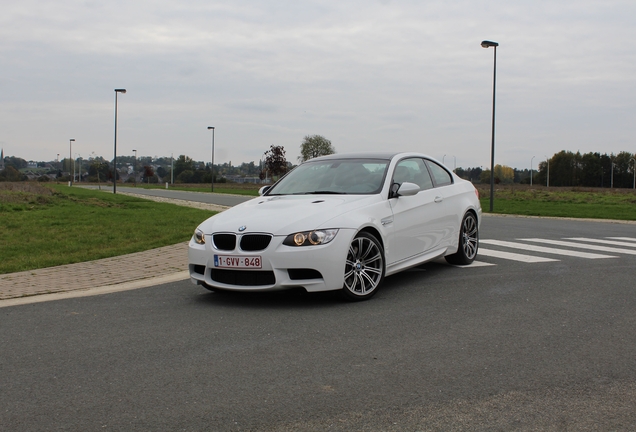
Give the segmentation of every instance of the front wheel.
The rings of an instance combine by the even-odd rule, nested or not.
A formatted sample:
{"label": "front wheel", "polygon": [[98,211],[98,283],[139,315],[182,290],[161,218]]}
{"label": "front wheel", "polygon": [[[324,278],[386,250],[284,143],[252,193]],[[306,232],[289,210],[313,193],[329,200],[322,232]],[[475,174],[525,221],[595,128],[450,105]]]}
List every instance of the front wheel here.
{"label": "front wheel", "polygon": [[383,280],[385,268],[383,248],[377,239],[372,235],[366,232],[360,232],[351,242],[347,255],[345,264],[344,285],[342,289],[342,293],[348,300],[359,301],[368,299],[376,293],[378,287]]}
{"label": "front wheel", "polygon": [[473,262],[477,255],[479,240],[478,224],[476,216],[472,212],[468,212],[464,217],[462,221],[459,237],[459,241],[458,250],[455,254],[444,257],[448,263],[456,265],[468,265]]}

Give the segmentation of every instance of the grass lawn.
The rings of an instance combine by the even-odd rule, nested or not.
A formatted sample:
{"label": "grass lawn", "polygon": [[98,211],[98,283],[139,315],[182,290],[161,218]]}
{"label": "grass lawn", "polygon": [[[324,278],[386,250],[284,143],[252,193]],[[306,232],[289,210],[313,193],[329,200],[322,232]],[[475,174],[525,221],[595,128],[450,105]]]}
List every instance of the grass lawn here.
{"label": "grass lawn", "polygon": [[78,188],[70,188],[64,185],[42,185],[30,182],[15,183],[0,183],[0,274],[92,260],[136,252],[187,241],[198,224],[214,213],[209,211],[150,201],[137,198]]}
{"label": "grass lawn", "polygon": [[[597,189],[533,187],[518,185],[502,186],[498,184],[495,188],[494,208],[493,214],[509,214],[539,216],[603,219],[622,220],[636,220],[636,194],[633,189]],[[490,190],[489,185],[478,185],[483,211],[488,212],[490,204]]]}

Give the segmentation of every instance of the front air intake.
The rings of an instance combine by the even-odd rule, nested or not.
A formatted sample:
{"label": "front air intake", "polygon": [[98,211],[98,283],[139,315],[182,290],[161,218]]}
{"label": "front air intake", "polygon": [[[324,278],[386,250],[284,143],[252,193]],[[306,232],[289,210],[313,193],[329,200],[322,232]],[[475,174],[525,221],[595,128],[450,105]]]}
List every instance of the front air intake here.
{"label": "front air intake", "polygon": [[260,251],[266,249],[271,242],[272,236],[268,234],[247,234],[242,236],[240,242],[240,246],[241,250],[253,252],[254,251]]}
{"label": "front air intake", "polygon": [[212,239],[213,237],[213,242],[216,249],[220,250],[231,251],[235,249],[236,245],[236,236],[233,234],[213,234]]}

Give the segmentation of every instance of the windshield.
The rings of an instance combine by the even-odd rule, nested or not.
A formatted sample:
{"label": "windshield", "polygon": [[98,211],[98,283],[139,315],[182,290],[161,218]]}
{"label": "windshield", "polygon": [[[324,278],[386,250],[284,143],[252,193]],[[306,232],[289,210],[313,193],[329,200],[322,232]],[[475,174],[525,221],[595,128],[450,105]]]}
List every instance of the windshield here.
{"label": "windshield", "polygon": [[268,191],[266,195],[315,194],[372,194],[379,193],[382,187],[389,161],[381,159],[344,159],[338,160],[310,161],[300,165],[283,178]]}

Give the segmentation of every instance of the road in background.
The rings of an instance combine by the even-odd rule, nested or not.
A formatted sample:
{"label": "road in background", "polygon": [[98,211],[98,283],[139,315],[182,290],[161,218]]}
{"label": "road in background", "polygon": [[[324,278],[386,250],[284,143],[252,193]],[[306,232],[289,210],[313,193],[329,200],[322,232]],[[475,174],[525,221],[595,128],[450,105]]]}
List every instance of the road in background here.
{"label": "road in background", "polygon": [[[130,187],[118,186],[117,190],[120,192],[159,197],[212,204],[231,207],[255,197],[245,196],[215,193],[195,192],[167,189],[149,189]],[[89,185],[91,186],[80,186],[97,190],[97,186]],[[110,190],[106,187],[100,188],[105,191]],[[110,189],[112,191],[112,186]]]}

